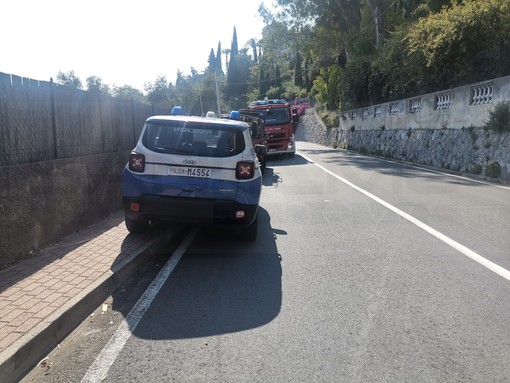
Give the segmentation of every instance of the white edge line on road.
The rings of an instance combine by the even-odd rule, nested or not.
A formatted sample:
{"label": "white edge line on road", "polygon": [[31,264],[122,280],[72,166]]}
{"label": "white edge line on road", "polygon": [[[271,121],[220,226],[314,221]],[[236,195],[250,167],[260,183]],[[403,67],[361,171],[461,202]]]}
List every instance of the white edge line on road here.
{"label": "white edge line on road", "polygon": [[83,383],[102,382],[106,377],[109,370],[115,361],[118,355],[133,332],[156,296],[178,263],[198,232],[198,228],[194,228],[186,237],[173,254],[129,313],[110,340],[102,350],[81,381]]}
{"label": "white edge line on road", "polygon": [[307,157],[301,153],[299,153],[304,159],[320,168],[322,170],[349,186],[377,202],[395,213],[409,221],[445,243],[475,261],[504,278],[510,281],[510,272],[502,267],[490,261],[473,251],[448,237],[417,219],[394,206],[343,178]]}

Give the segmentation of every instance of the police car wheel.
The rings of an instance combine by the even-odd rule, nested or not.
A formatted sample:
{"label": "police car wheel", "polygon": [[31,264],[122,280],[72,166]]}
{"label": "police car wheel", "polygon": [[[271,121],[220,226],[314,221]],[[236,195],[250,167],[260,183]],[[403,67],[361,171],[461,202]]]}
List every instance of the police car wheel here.
{"label": "police car wheel", "polygon": [[125,223],[126,227],[129,232],[134,234],[139,233],[141,233],[146,232],[149,226],[149,222],[142,222],[133,220],[127,217],[125,217]]}

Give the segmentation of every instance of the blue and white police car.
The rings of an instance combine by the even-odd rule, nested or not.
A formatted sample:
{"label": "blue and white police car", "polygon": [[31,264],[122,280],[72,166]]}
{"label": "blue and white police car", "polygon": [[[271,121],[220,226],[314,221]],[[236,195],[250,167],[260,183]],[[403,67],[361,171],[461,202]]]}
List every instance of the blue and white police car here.
{"label": "blue and white police car", "polygon": [[231,120],[175,115],[169,116],[152,116],[146,120],[137,143],[131,154],[122,176],[122,194],[126,227],[131,232],[136,233],[145,231],[151,222],[177,222],[193,224],[226,224],[240,227],[242,236],[249,240],[255,240],[257,236],[257,219],[262,183],[262,176],[254,147],[251,138],[250,126],[244,122]]}

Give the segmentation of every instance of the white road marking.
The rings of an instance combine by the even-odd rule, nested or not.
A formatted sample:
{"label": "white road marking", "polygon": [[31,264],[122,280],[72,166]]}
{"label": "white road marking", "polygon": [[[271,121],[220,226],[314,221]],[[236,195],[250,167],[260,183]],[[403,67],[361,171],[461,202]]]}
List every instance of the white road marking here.
{"label": "white road marking", "polygon": [[185,238],[138,301],[121,324],[115,333],[90,367],[81,381],[83,383],[101,382],[105,379],[111,367],[122,349],[142,318],[161,288],[164,284],[172,272],[198,232],[198,229],[194,229]]}
{"label": "white road marking", "polygon": [[312,160],[301,153],[299,155],[322,170],[349,186],[377,202],[395,213],[409,221],[445,243],[475,261],[504,278],[510,281],[510,271],[490,261],[473,251],[450,238],[417,219],[385,201],[345,179]]}

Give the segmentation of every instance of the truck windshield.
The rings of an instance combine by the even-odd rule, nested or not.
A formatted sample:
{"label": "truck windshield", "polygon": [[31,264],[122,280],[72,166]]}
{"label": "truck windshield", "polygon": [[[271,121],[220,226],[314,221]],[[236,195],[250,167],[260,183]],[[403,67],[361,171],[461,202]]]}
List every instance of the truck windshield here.
{"label": "truck windshield", "polygon": [[290,114],[288,108],[276,108],[272,109],[268,109],[261,111],[260,115],[265,121],[266,126],[287,124],[290,123]]}
{"label": "truck windshield", "polygon": [[222,128],[222,126],[217,124],[206,125],[202,124],[184,124],[177,122],[174,124],[166,124],[156,122],[147,124],[142,141],[144,146],[153,151],[163,153],[180,154],[197,156],[220,157],[226,157],[236,155],[242,152],[245,148],[244,138],[242,131],[229,128]]}

